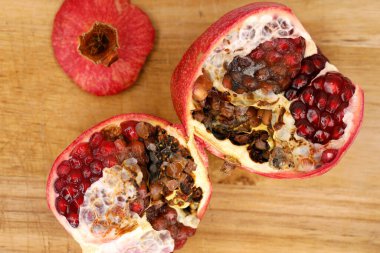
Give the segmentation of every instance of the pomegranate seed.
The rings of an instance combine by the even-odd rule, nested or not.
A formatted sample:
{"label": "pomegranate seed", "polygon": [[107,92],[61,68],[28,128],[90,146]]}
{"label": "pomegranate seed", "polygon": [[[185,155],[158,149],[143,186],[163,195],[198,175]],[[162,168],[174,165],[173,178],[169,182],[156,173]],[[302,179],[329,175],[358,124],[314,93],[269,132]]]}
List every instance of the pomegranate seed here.
{"label": "pomegranate seed", "polygon": [[79,186],[80,191],[84,194],[85,194],[85,193],[90,186],[91,186],[91,182],[87,180],[83,180],[81,184]]}
{"label": "pomegranate seed", "polygon": [[82,180],[82,174],[80,170],[72,170],[67,177],[67,181],[69,184],[74,183],[72,184],[77,184],[81,182]]}
{"label": "pomegranate seed", "polygon": [[124,140],[122,139],[116,139],[114,143],[117,150],[117,151],[121,152],[119,151],[125,151],[127,148],[127,146]]}
{"label": "pomegranate seed", "polygon": [[179,240],[175,240],[175,245],[174,249],[181,249],[185,244],[187,240],[188,239],[183,239]]}
{"label": "pomegranate seed", "polygon": [[79,159],[75,158],[70,158],[69,160],[71,168],[74,169],[80,169],[82,167],[82,163]]}
{"label": "pomegranate seed", "polygon": [[79,191],[76,187],[72,185],[69,185],[63,189],[60,194],[66,201],[70,202],[78,196],[79,192]]}
{"label": "pomegranate seed", "polygon": [[104,139],[103,134],[99,132],[97,132],[93,134],[90,139],[89,143],[90,147],[94,149],[94,148],[99,147],[102,142]]}
{"label": "pomegranate seed", "polygon": [[314,101],[314,92],[313,88],[309,87],[307,87],[302,93],[300,97],[301,99],[301,101],[310,106],[313,105]]}
{"label": "pomegranate seed", "polygon": [[341,98],[343,102],[348,102],[353,95],[353,91],[351,87],[346,87],[343,91],[341,95]]}
{"label": "pomegranate seed", "polygon": [[250,59],[251,58],[254,60],[260,60],[265,54],[265,52],[261,49],[256,49],[258,50],[254,50],[250,55]]}
{"label": "pomegranate seed", "polygon": [[338,150],[334,149],[328,149],[324,151],[323,152],[321,157],[321,161],[324,163],[328,163],[332,162],[335,158],[338,152]]}
{"label": "pomegranate seed", "polygon": [[103,166],[102,162],[98,160],[94,160],[90,165],[90,169],[92,173],[92,174],[96,175],[100,175],[104,167]]}
{"label": "pomegranate seed", "polygon": [[299,64],[299,57],[298,59],[297,55],[289,54],[284,57],[285,61],[285,64],[288,66],[294,66],[298,64]]}
{"label": "pomegranate seed", "polygon": [[318,143],[325,144],[329,141],[330,134],[324,131],[320,130],[319,130],[315,133],[314,138],[314,142]]}
{"label": "pomegranate seed", "polygon": [[298,101],[291,103],[290,110],[292,115],[295,120],[297,120],[304,119],[306,116],[306,105],[299,101]]}
{"label": "pomegranate seed", "polygon": [[146,154],[145,150],[145,146],[142,142],[138,141],[133,141],[131,144],[132,152],[134,156],[138,161],[138,162],[143,164],[148,162],[149,160]]}
{"label": "pomegranate seed", "polygon": [[83,161],[84,161],[85,166],[86,165],[89,165],[94,159],[95,158],[91,155],[87,156],[86,156]]}
{"label": "pomegranate seed", "polygon": [[302,74],[298,76],[293,80],[291,87],[292,87],[298,90],[304,87],[308,84],[308,77],[305,75]]}
{"label": "pomegranate seed", "polygon": [[310,75],[315,71],[315,68],[311,60],[307,59],[305,59],[302,63],[300,71],[301,74]]}
{"label": "pomegranate seed", "polygon": [[326,76],[324,84],[324,91],[330,94],[335,94],[335,95],[340,93],[342,88],[342,84],[343,80],[340,74],[334,73],[327,73]]}
{"label": "pomegranate seed", "polygon": [[84,200],[84,196],[83,195],[79,195],[74,201],[73,199],[72,205],[74,205],[74,206],[78,211],[80,207]]}
{"label": "pomegranate seed", "polygon": [[320,125],[321,129],[326,130],[328,128],[332,128],[334,125],[335,124],[333,118],[330,114],[326,112],[322,112],[320,121]]}
{"label": "pomegranate seed", "polygon": [[322,90],[324,86],[325,78],[324,76],[319,76],[318,78],[314,79],[312,83],[313,87],[317,90]]}
{"label": "pomegranate seed", "polygon": [[154,229],[158,231],[163,230],[165,230],[166,229],[168,225],[166,220],[162,217],[158,217],[158,218],[152,221],[151,224]]}
{"label": "pomegranate seed", "polygon": [[118,161],[116,157],[114,156],[109,156],[105,158],[102,163],[104,167],[106,167],[110,168],[116,165],[118,165],[119,162]]}
{"label": "pomegranate seed", "polygon": [[137,214],[141,214],[143,212],[144,208],[144,204],[142,199],[137,199],[135,200],[129,204],[129,207],[131,211],[137,213]]}
{"label": "pomegranate seed", "polygon": [[338,95],[333,95],[329,97],[326,105],[326,109],[325,109],[327,112],[334,113],[339,106],[340,106],[341,102],[341,101]]}
{"label": "pomegranate seed", "polygon": [[278,53],[274,51],[270,51],[272,52],[267,53],[266,58],[267,63],[271,65],[273,65],[277,63],[281,58],[281,55]]}
{"label": "pomegranate seed", "polygon": [[116,149],[115,144],[111,141],[103,141],[99,147],[96,153],[95,157],[98,158],[103,158],[116,153]]}
{"label": "pomegranate seed", "polygon": [[54,188],[56,193],[60,193],[62,190],[67,184],[66,180],[63,178],[58,178],[54,183]]}
{"label": "pomegranate seed", "polygon": [[136,121],[125,121],[127,122],[122,122],[120,125],[122,129],[122,132],[125,138],[129,141],[138,140],[138,136],[135,128],[137,123]]}
{"label": "pomegranate seed", "polygon": [[71,155],[73,157],[78,159],[82,159],[89,155],[91,155],[91,150],[89,144],[90,143],[83,142],[85,143],[80,143],[72,150]]}
{"label": "pomegranate seed", "polygon": [[76,213],[69,213],[67,216],[67,220],[72,227],[77,228],[79,224],[79,215]]}
{"label": "pomegranate seed", "polygon": [[70,171],[71,170],[69,161],[65,160],[66,161],[61,162],[59,166],[57,168],[57,175],[60,177],[65,177]]}
{"label": "pomegranate seed", "polygon": [[327,96],[323,91],[319,91],[316,93],[315,100],[315,105],[317,106],[319,110],[323,111],[325,109],[327,102]]}
{"label": "pomegranate seed", "polygon": [[173,224],[169,223],[170,224],[171,224],[168,228],[166,228],[170,233],[171,237],[176,240],[177,240],[178,232],[179,232],[179,228],[178,228],[176,223]]}
{"label": "pomegranate seed", "polygon": [[276,45],[276,41],[272,40],[268,40],[270,41],[267,41],[261,44],[262,48],[267,51],[271,51]]}
{"label": "pomegranate seed", "polygon": [[79,213],[79,207],[75,202],[75,200],[73,200],[69,206],[69,211],[67,212],[72,213]]}
{"label": "pomegranate seed", "polygon": [[287,90],[285,93],[285,97],[290,101],[296,98],[297,96],[297,90],[291,89]]}
{"label": "pomegranate seed", "polygon": [[334,116],[336,120],[336,121],[341,122],[342,122],[344,115],[344,111],[347,106],[348,108],[348,103],[342,103],[336,111],[334,115]]}
{"label": "pomegranate seed", "polygon": [[87,179],[88,178],[91,176],[91,170],[89,166],[84,166],[82,170],[82,172],[83,178]]}
{"label": "pomegranate seed", "polygon": [[176,223],[177,221],[177,213],[175,209],[169,208],[167,212],[164,215],[165,219],[170,223],[168,224],[172,224],[172,225]]}
{"label": "pomegranate seed", "polygon": [[288,50],[289,52],[290,46],[288,42],[287,39],[278,39],[277,46],[277,51],[281,53],[286,53]]}
{"label": "pomegranate seed", "polygon": [[66,200],[61,197],[57,197],[56,200],[56,209],[58,213],[62,215],[66,215],[68,210],[68,204]]}
{"label": "pomegranate seed", "polygon": [[97,181],[102,177],[99,176],[94,176],[90,178],[90,180],[91,184]]}
{"label": "pomegranate seed", "polygon": [[314,54],[316,55],[311,56],[312,62],[313,60],[313,64],[318,70],[322,70],[325,66],[326,61],[327,61],[325,57],[319,54]]}
{"label": "pomegranate seed", "polygon": [[339,139],[344,133],[344,127],[342,126],[335,126],[332,131],[332,139]]}
{"label": "pomegranate seed", "polygon": [[307,121],[304,119],[298,122],[297,123],[297,134],[302,137],[306,138],[313,135],[315,131],[314,127]]}
{"label": "pomegranate seed", "polygon": [[309,122],[313,124],[314,126],[318,127],[320,119],[320,112],[317,108],[313,107],[311,107],[307,112],[306,116]]}
{"label": "pomegranate seed", "polygon": [[180,233],[186,235],[186,237],[190,237],[194,235],[196,231],[196,229],[189,227],[185,226],[181,226],[180,231]]}

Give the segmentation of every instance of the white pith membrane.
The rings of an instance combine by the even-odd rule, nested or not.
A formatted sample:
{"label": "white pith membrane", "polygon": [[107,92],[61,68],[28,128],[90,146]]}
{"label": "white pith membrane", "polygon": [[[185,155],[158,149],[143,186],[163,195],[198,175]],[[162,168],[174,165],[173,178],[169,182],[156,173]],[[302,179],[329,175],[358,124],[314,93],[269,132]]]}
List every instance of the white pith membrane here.
{"label": "white pith membrane", "polygon": [[[143,182],[143,175],[135,158],[127,158],[122,164],[103,169],[103,176],[86,190],[84,197],[84,201],[80,207],[79,216],[79,226],[75,228],[71,227],[66,218],[58,213],[55,207],[55,199],[60,195],[54,192],[54,182],[58,177],[55,172],[49,179],[48,186],[48,200],[50,208],[58,220],[81,246],[83,252],[110,253],[168,253],[174,250],[174,240],[168,230],[155,230],[147,219],[145,211],[142,217],[129,209],[129,203],[137,198],[137,187]],[[194,186],[202,189],[202,199],[196,207],[197,212],[189,213],[183,210],[191,204],[184,201],[180,202],[176,191],[165,197],[168,201],[172,201],[169,207],[175,209],[177,216],[177,221],[188,227],[195,228],[199,225],[200,219],[197,214],[208,204],[208,197],[211,191],[206,169],[194,143],[184,138],[176,128],[158,123],[146,122],[166,130],[168,135],[174,137],[181,146],[189,150],[197,168],[193,172]],[[113,125],[119,125],[127,119],[113,120]],[[109,124],[98,126],[93,132],[101,130]],[[56,160],[56,164],[69,157],[67,155]],[[87,136],[79,142],[88,142],[91,136]],[[110,226],[103,226],[105,220]]]}
{"label": "white pith membrane", "polygon": [[[322,165],[321,156],[326,149],[340,149],[349,138],[355,127],[352,123],[355,111],[360,106],[359,96],[355,96],[359,91],[355,88],[355,93],[349,102],[349,106],[344,111],[343,122],[347,125],[342,136],[336,140],[332,140],[324,145],[313,143],[297,135],[295,123],[289,109],[292,102],[286,99],[283,92],[277,94],[273,92],[265,93],[260,89],[253,92],[238,94],[231,90],[225,88],[222,83],[224,77],[227,72],[223,65],[231,63],[235,56],[244,57],[262,43],[278,38],[294,38],[301,37],[305,39],[306,46],[303,58],[316,54],[318,49],[310,36],[296,18],[289,13],[276,9],[271,9],[251,16],[239,23],[218,41],[208,54],[193,80],[202,75],[204,71],[209,75],[214,87],[221,92],[229,92],[232,105],[237,106],[253,106],[257,108],[271,110],[272,114],[271,123],[272,127],[277,121],[282,107],[286,109],[283,119],[284,125],[278,130],[274,130],[274,134],[269,139],[270,151],[275,146],[287,151],[287,161],[280,169],[272,166],[270,162],[256,163],[250,157],[247,148],[250,144],[239,146],[233,144],[229,139],[219,140],[212,135],[206,128],[204,124],[194,119],[190,113],[188,117],[190,137],[194,134],[198,136],[224,156],[227,161],[263,173],[271,173],[291,171],[307,172],[317,169]],[[339,70],[333,65],[326,61],[325,68],[312,80],[325,73]],[[189,111],[196,110],[193,99],[189,96]],[[252,130],[268,130],[266,125],[262,124]],[[261,100],[274,104],[262,106]],[[264,30],[265,26],[272,27],[272,31]],[[280,27],[286,21],[286,30]],[[272,24],[276,23],[276,29]],[[294,138],[290,137],[294,134]]]}

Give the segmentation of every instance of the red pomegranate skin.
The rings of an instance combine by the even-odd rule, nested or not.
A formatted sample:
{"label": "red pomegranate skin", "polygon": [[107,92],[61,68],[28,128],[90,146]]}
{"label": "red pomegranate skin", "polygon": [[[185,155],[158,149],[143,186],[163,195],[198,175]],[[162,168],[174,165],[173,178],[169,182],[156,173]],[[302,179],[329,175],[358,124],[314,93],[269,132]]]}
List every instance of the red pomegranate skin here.
{"label": "red pomegranate skin", "polygon": [[[114,1],[102,0],[98,1],[92,0],[65,0],[55,17],[52,35],[52,43],[55,56],[58,62],[67,74],[79,87],[88,92],[98,96],[111,95],[118,93],[128,88],[135,82],[146,59],[153,47],[155,32],[150,20],[148,16],[141,10],[137,7],[131,4],[129,0],[120,0]],[[79,54],[78,49],[79,36],[89,31],[96,21],[108,24],[117,29],[119,46],[118,53],[119,59],[109,67],[104,66],[101,64],[96,64]]]}
{"label": "red pomegranate skin", "polygon": [[[188,120],[192,117],[188,108],[189,104],[192,103],[192,95],[193,85],[200,72],[201,67],[216,43],[230,31],[233,27],[237,26],[248,17],[257,13],[273,9],[277,9],[290,15],[297,19],[290,8],[284,5],[277,3],[263,2],[259,2],[246,5],[231,11],[223,16],[208,28],[202,35],[197,38],[185,53],[174,71],[171,81],[171,94],[174,107],[178,116],[188,132]],[[309,172],[299,172],[295,171],[287,172],[268,173],[256,172],[253,168],[243,167],[242,168],[251,172],[268,177],[280,179],[305,178],[321,175],[325,173],[335,166],[352,143],[358,133],[362,122],[364,109],[364,95],[363,91],[359,86],[354,84],[357,91],[358,100],[361,107],[357,110],[354,116],[354,130],[350,135],[350,137],[340,149],[334,159],[328,163],[316,169]],[[197,141],[209,151],[216,156],[224,159],[226,156],[204,140],[196,136]]]}
{"label": "red pomegranate skin", "polygon": [[[73,228],[70,225],[56,210],[55,203],[56,194],[54,188],[54,183],[57,176],[57,168],[61,163],[63,161],[67,159],[74,148],[78,143],[82,143],[84,141],[88,141],[91,136],[94,132],[98,132],[106,126],[114,124],[116,125],[126,121],[141,121],[149,123],[153,125],[158,125],[165,129],[169,127],[175,128],[180,136],[187,139],[183,126],[179,124],[173,124],[165,120],[148,114],[131,113],[129,114],[124,114],[115,116],[100,123],[85,131],[68,146],[55,160],[48,177],[46,189],[46,195],[49,209],[50,209],[64,228],[70,233]],[[207,177],[209,190],[209,194],[204,195],[205,200],[205,204],[198,209],[197,217],[201,220],[204,216],[206,211],[211,197],[212,189],[211,183],[207,175],[204,175]],[[205,168],[208,168],[208,159],[203,146],[196,144],[200,157]]]}

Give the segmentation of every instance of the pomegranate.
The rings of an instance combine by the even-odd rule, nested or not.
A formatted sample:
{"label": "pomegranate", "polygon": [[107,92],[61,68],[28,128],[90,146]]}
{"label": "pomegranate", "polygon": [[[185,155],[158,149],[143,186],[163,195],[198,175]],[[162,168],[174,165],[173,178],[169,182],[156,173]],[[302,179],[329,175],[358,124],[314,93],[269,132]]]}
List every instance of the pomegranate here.
{"label": "pomegranate", "polygon": [[323,174],[334,166],[353,141],[358,132],[363,116],[363,91],[335,67],[320,50],[296,17],[288,7],[274,3],[253,3],[230,12],[217,21],[196,40],[184,55],[173,74],[171,88],[173,104],[189,136],[194,136],[214,154],[225,159],[231,165],[244,168],[252,172],[275,178],[300,178]]}
{"label": "pomegranate", "polygon": [[56,59],[63,69],[74,82],[85,91],[100,96],[115,94],[130,87],[136,80],[141,69],[148,55],[153,48],[154,36],[154,29],[147,15],[137,7],[131,4],[129,0],[108,1],[104,0],[65,0],[55,17],[52,35],[52,43]]}
{"label": "pomegranate", "polygon": [[176,126],[156,117],[142,114],[124,114],[109,119],[85,131],[62,152],[55,161],[49,175],[46,189],[48,205],[56,218],[81,246],[84,252],[105,252],[109,253],[138,252],[167,253],[182,247],[188,238],[194,234],[199,223],[205,212],[210,198],[211,188],[207,173],[207,157],[194,141],[186,138],[182,126]]}

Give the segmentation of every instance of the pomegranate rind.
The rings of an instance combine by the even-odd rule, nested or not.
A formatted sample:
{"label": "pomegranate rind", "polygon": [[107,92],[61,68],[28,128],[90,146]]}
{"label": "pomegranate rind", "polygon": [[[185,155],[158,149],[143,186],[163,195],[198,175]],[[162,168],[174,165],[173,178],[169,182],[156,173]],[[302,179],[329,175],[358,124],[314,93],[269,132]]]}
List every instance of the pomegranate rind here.
{"label": "pomegranate rind", "polygon": [[[110,1],[105,1],[83,0],[81,1],[71,0],[64,1],[55,18],[52,34],[52,44],[55,56],[59,64],[66,73],[79,87],[88,92],[98,96],[111,95],[118,93],[134,84],[138,77],[140,71],[144,64],[146,59],[153,47],[155,32],[149,17],[139,8],[131,4],[128,0]],[[79,36],[86,32],[88,32],[96,21],[102,22],[110,25],[116,29],[118,34],[118,43],[120,47],[118,50],[119,59],[109,67],[94,63],[79,54],[78,49]]]}
{"label": "pomegranate rind", "polygon": [[[55,160],[49,174],[46,189],[46,194],[48,206],[62,226],[71,234],[75,228],[71,227],[66,218],[58,213],[55,207],[55,200],[58,195],[54,192],[54,182],[58,177],[56,172],[58,165],[69,157],[71,152],[77,144],[89,140],[92,134],[99,131],[109,125],[117,125],[125,121],[138,121],[150,123],[155,126],[159,126],[167,131],[168,134],[176,138],[180,143],[182,145],[188,148],[197,165],[197,168],[195,181],[202,189],[203,193],[203,197],[197,212],[197,218],[202,219],[207,209],[211,196],[212,189],[211,186],[207,171],[208,161],[204,157],[205,151],[194,141],[189,140],[186,136],[184,128],[180,125],[175,125],[163,119],[150,115],[144,114],[133,113],[129,114],[124,114],[115,116],[100,123],[85,131],[68,146]],[[201,151],[204,155],[200,154]]]}
{"label": "pomegranate rind", "polygon": [[[194,82],[201,72],[202,65],[204,63],[216,44],[230,31],[242,23],[251,16],[267,12],[275,11],[278,13],[282,13],[292,20],[293,23],[302,30],[304,30],[302,25],[293,13],[291,9],[281,4],[275,3],[255,3],[244,6],[234,10],[226,14],[213,24],[199,37],[193,43],[185,53],[174,71],[171,81],[171,94],[174,107],[178,116],[185,127],[188,136],[196,135],[197,135],[191,124],[192,119],[191,112],[192,94]],[[314,170],[308,172],[294,171],[264,172],[258,171],[253,167],[240,166],[245,170],[268,177],[281,179],[304,178],[321,175],[325,173],[334,167],[352,143],[357,135],[363,118],[364,102],[364,97],[363,90],[357,85],[355,85],[356,89],[354,96],[357,98],[354,105],[350,104],[351,112],[354,116],[349,137],[339,149],[335,159],[328,163]],[[200,136],[196,136],[195,139],[214,155],[223,159],[228,159],[225,154],[218,149],[218,145],[212,143],[206,138]]]}

